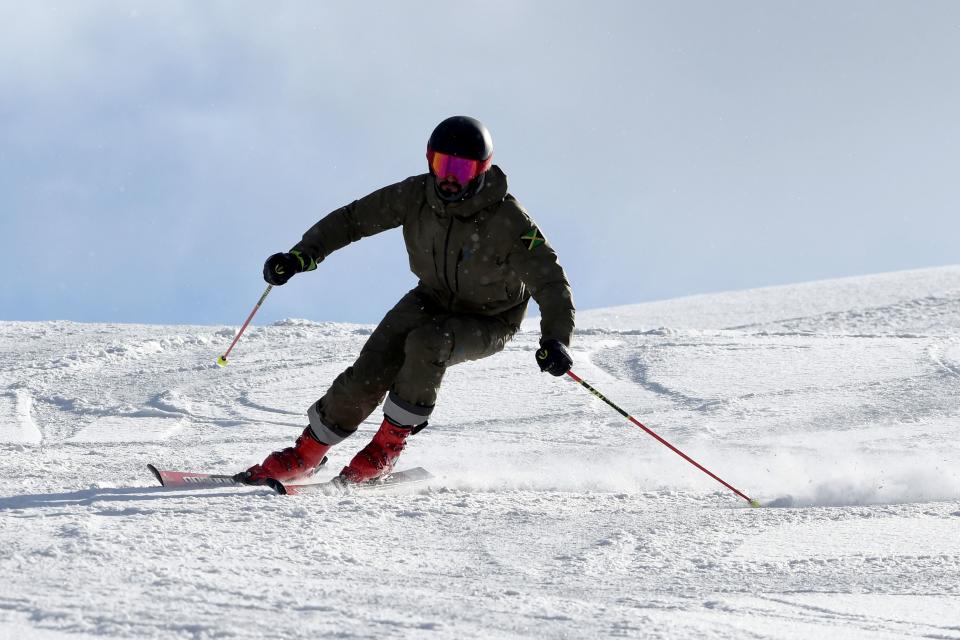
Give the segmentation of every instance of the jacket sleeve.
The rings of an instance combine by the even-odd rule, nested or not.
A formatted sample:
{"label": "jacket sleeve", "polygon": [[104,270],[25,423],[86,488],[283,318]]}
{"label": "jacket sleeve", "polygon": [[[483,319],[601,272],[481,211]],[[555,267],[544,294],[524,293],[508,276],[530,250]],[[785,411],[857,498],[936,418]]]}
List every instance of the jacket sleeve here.
{"label": "jacket sleeve", "polygon": [[407,211],[411,211],[411,203],[424,189],[418,182],[419,177],[413,177],[396,184],[385,187],[328,214],[306,231],[301,240],[290,251],[300,256],[304,270],[311,270],[333,252],[355,241],[402,225]]}
{"label": "jacket sleeve", "polygon": [[537,226],[526,216],[527,229],[518,233],[508,258],[510,264],[521,280],[526,286],[541,310],[541,342],[551,339],[555,339],[569,347],[575,324],[575,310],[570,285],[556,253],[540,232]]}

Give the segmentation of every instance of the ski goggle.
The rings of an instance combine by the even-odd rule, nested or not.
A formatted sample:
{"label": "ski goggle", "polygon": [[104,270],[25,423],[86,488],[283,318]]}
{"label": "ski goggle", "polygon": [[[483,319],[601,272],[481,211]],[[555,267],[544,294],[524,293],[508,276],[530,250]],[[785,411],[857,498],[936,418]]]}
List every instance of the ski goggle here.
{"label": "ski goggle", "polygon": [[427,157],[431,173],[440,181],[451,178],[464,187],[473,179],[490,169],[492,165],[492,156],[482,161],[467,159],[435,151],[428,148]]}

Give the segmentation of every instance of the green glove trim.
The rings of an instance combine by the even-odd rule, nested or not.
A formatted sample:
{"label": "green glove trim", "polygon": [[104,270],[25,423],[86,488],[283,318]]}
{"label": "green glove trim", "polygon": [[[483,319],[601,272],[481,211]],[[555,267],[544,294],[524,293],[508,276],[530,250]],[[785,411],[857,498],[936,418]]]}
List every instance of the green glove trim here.
{"label": "green glove trim", "polygon": [[[300,264],[300,271],[303,272],[315,270],[317,267],[316,261],[312,257],[304,256],[299,250],[291,250],[290,253],[296,257]],[[309,262],[306,260],[309,259]]]}

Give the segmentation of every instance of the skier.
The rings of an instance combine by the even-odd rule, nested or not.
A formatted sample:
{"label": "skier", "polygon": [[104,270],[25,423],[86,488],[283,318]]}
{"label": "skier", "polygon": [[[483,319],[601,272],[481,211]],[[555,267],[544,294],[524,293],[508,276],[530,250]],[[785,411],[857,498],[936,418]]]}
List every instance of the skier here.
{"label": "skier", "polygon": [[384,421],[371,441],[340,471],[339,482],[360,484],[390,473],[408,438],[427,426],[445,370],[453,365],[499,353],[518,330],[531,295],[542,313],[540,347],[534,355],[541,370],[560,377],[573,366],[568,349],[574,327],[574,307],[569,284],[553,250],[517,200],[508,193],[506,175],[492,163],[493,142],[487,128],[475,118],[456,116],[440,122],[426,145],[429,172],[381,189],[327,215],[309,229],[289,252],[273,254],[264,263],[264,278],[271,285],[282,285],[297,273],[311,271],[331,253],[361,238],[402,226],[410,267],[420,282],[389,311],[366,342],[355,363],[336,378],[324,396],[308,409],[309,424],[293,446],[270,454],[264,461],[240,474],[247,483],[260,484],[270,477],[282,482],[308,476],[318,468],[329,449],[354,433],[362,422],[383,402]]}

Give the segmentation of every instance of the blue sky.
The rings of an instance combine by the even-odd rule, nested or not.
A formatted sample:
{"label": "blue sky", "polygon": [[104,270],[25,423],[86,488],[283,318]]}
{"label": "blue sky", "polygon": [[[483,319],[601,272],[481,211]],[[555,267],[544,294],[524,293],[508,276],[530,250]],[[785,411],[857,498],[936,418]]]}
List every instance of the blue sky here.
{"label": "blue sky", "polygon": [[[960,149],[960,4],[953,2],[487,2],[0,2],[0,302],[0,319],[239,324],[262,291],[261,264],[269,254],[289,248],[322,215],[377,188],[425,170],[424,146],[433,125],[450,114],[469,114],[487,122],[512,189],[559,251],[582,309],[706,292],[955,263],[960,227],[957,161]],[[374,323],[414,283],[398,230],[350,246],[271,295],[257,322],[289,317]]]}

